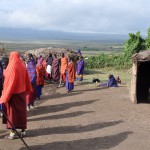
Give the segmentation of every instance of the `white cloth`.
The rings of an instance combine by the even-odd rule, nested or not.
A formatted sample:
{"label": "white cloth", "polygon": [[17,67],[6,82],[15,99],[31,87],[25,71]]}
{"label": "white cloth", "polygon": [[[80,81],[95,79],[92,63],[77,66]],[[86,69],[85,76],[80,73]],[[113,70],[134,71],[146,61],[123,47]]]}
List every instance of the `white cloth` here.
{"label": "white cloth", "polygon": [[50,73],[51,75],[52,67],[51,65],[47,65],[46,71],[49,75]]}

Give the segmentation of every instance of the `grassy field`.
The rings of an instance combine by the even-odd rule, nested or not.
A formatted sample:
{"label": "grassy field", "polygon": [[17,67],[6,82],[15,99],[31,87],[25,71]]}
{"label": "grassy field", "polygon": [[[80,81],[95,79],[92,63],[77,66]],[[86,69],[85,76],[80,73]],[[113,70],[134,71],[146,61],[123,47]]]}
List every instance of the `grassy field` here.
{"label": "grassy field", "polygon": [[80,50],[86,53],[93,54],[101,52],[108,52],[106,53],[113,52],[119,52],[123,50],[123,44],[117,43],[102,43],[90,41],[79,41],[65,40],[67,41],[59,40],[51,40],[47,41],[4,41],[4,45],[5,47],[8,51],[17,50],[28,50],[40,48],[49,48],[47,47],[62,48],[71,49],[73,50],[82,49]]}
{"label": "grassy field", "polygon": [[[4,41],[5,46],[7,50],[7,51],[18,50],[28,50],[40,48],[46,48],[50,47],[61,48],[66,48],[75,50],[75,51],[80,48],[82,52],[83,56],[87,56],[98,55],[101,53],[118,53],[122,52],[124,47],[123,44],[119,43],[101,43],[95,42],[89,41],[91,42],[83,41],[79,41],[65,40],[67,41],[59,40],[51,40],[47,41]],[[131,74],[127,73],[127,70],[113,70],[109,68],[104,68],[106,69],[94,70],[86,70],[85,73],[85,78],[84,76],[85,81],[90,82],[92,81],[93,77],[98,78],[103,82],[107,81],[108,77],[108,74],[112,74],[117,77],[119,75],[122,80],[123,83],[129,84],[131,79]]]}
{"label": "grassy field", "polygon": [[[123,44],[117,43],[103,43],[82,41],[78,41],[66,40],[67,41],[61,40],[52,40],[48,41],[5,41],[4,43],[7,50],[7,51],[18,50],[28,50],[40,48],[46,48],[50,47],[61,48],[66,48],[71,49],[76,51],[76,50],[80,48],[82,52],[83,56],[87,56],[98,55],[101,53],[118,53],[122,52],[124,47]],[[114,74],[112,75],[117,76],[119,75],[122,80],[123,83],[129,83],[131,78],[131,74],[127,73],[127,70],[122,71],[117,70],[113,70],[109,68],[104,68],[106,69],[94,70],[86,70],[85,73],[85,81],[90,82],[91,82],[93,78],[98,78],[103,82],[107,81],[109,73],[110,74]]]}
{"label": "grassy field", "polygon": [[130,86],[130,82],[131,80],[132,74],[127,71],[129,70],[113,70],[109,68],[101,68],[103,69],[95,70],[96,69],[92,70],[85,70],[84,81],[87,82],[92,82],[93,77],[94,78],[96,78],[100,79],[100,80],[102,83],[107,82],[108,78],[109,73],[110,74],[112,74],[116,77],[118,76],[120,77],[122,81],[122,85]]}

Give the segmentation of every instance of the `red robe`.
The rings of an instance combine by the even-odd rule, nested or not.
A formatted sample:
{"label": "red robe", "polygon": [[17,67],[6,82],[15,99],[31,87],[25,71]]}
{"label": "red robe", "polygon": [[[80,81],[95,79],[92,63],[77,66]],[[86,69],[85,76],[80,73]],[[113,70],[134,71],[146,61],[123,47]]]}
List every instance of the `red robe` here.
{"label": "red robe", "polygon": [[61,74],[65,74],[67,67],[68,61],[67,57],[63,56],[65,57],[61,58],[61,63],[60,72]]}
{"label": "red robe", "polygon": [[52,76],[53,80],[57,81],[58,80],[59,80],[60,73],[59,72],[59,59],[55,58],[54,57],[52,64]]}
{"label": "red robe", "polygon": [[[0,103],[2,103],[5,105],[6,109],[6,111],[5,111],[8,118],[16,128],[23,129],[27,128],[26,127],[27,122],[26,107],[26,94],[30,93],[32,90],[30,81],[28,73],[26,68],[24,64],[20,58],[18,53],[16,52],[11,52],[10,54],[9,63],[5,71],[5,76],[4,85],[1,98],[0,99]],[[10,124],[7,121],[7,128],[11,128]]]}
{"label": "red robe", "polygon": [[75,79],[75,66],[73,62],[72,61],[68,63],[67,72],[68,70],[68,81],[69,83],[73,83]]}
{"label": "red robe", "polygon": [[44,86],[44,81],[45,71],[46,73],[44,66],[40,65],[37,65],[36,67],[37,79],[36,84],[39,85]]}

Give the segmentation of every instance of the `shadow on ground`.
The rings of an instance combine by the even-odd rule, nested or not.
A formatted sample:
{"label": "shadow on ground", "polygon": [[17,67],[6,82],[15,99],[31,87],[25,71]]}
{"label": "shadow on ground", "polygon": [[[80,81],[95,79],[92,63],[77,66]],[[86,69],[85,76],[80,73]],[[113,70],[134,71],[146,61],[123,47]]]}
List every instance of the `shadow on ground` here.
{"label": "shadow on ground", "polygon": [[69,109],[73,107],[83,106],[84,105],[88,105],[93,103],[99,100],[100,99],[95,99],[97,100],[82,101],[68,103],[62,104],[53,105],[43,106],[39,106],[28,113],[28,117],[32,116],[45,114],[50,113],[62,111]]}
{"label": "shadow on ground", "polygon": [[[62,93],[56,92],[56,90],[53,91],[53,93],[47,95],[43,95],[43,100],[39,100],[41,101],[49,99],[58,99],[64,97],[71,96],[75,96],[79,94],[83,94],[81,93],[88,91],[86,92],[91,91],[95,91],[105,89],[109,87],[103,87],[103,88],[95,86],[95,87],[90,88],[81,90],[76,90],[75,88],[72,92],[68,93],[66,90],[66,93]],[[82,83],[81,85],[87,85],[88,83],[87,81],[86,83]],[[48,94],[48,90],[46,91],[45,89],[45,94],[47,92]],[[76,86],[78,86],[77,84]]]}
{"label": "shadow on ground", "polygon": [[[43,90],[43,93],[46,93],[42,95],[42,99],[38,100],[36,100],[36,105],[39,105],[43,103],[48,100],[54,99],[58,99],[63,97],[74,96],[81,94],[83,94],[83,92],[95,91],[105,89],[105,88],[98,87],[96,86],[92,88],[88,89],[90,88],[81,90],[76,90],[76,88],[71,92],[68,93],[66,90],[66,93],[62,93],[56,92],[58,88],[56,86],[50,85],[46,85]],[[74,85],[76,86],[85,85],[92,84],[89,82],[83,82],[82,84]],[[64,88],[66,87],[61,87]]]}
{"label": "shadow on ground", "polygon": [[78,90],[72,91],[72,93],[81,92],[96,91],[99,90],[108,89],[108,87],[97,87],[88,89]]}
{"label": "shadow on ground", "polygon": [[[100,137],[85,139],[76,140],[72,141],[64,141],[49,143],[42,145],[31,146],[30,148],[33,150],[93,150],[108,149],[112,148],[118,145],[122,142],[127,138],[129,134],[133,134],[133,132],[129,131],[125,131],[127,132],[122,132],[117,134],[108,136]],[[25,148],[21,148],[20,150],[25,150]]]}
{"label": "shadow on ground", "polygon": [[29,135],[30,134],[29,136],[32,137],[36,137],[37,135],[40,136],[48,135],[57,134],[65,134],[80,133],[93,131],[108,127],[113,126],[114,126],[123,122],[124,121],[118,120],[120,121],[105,122],[92,124],[84,126],[80,125],[74,126],[64,126],[49,128],[45,128],[32,130],[28,130]]}
{"label": "shadow on ground", "polygon": [[4,130],[0,130],[0,134],[6,133],[8,131]]}
{"label": "shadow on ground", "polygon": [[95,112],[93,111],[79,111],[77,112],[69,113],[56,115],[50,116],[46,116],[38,118],[40,117],[36,118],[30,119],[28,119],[28,123],[30,121],[34,121],[49,120],[53,120],[67,118],[75,117],[89,113]]}

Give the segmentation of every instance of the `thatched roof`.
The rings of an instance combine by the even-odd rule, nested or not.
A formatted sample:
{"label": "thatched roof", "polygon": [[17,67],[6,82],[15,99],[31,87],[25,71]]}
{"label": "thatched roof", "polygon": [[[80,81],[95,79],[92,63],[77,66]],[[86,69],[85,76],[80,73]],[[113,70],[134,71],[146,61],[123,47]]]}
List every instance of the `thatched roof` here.
{"label": "thatched roof", "polygon": [[58,59],[60,56],[61,58],[61,54],[62,52],[65,53],[65,54],[67,57],[70,56],[75,59],[76,59],[77,53],[77,52],[72,50],[61,48],[55,48],[49,47],[51,48],[41,48],[32,50],[28,50],[21,54],[24,56],[24,59],[28,53],[32,53],[35,57],[37,57],[41,55],[44,57],[46,57],[50,54],[48,53],[57,54]]}
{"label": "thatched roof", "polygon": [[146,51],[142,51],[133,55],[132,58],[133,63],[134,62],[141,61],[150,61],[150,50],[144,50]]}

